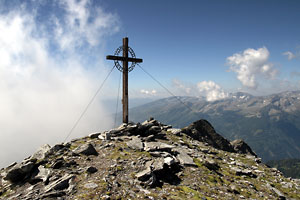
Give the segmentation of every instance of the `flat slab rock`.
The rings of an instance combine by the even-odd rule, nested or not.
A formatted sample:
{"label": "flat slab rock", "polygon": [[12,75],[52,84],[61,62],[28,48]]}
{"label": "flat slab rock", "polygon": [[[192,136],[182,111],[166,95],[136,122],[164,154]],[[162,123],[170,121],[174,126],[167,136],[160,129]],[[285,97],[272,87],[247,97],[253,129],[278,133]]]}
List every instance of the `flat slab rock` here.
{"label": "flat slab rock", "polygon": [[174,147],[175,149],[175,146],[160,142],[144,142],[144,150],[147,151],[171,151]]}
{"label": "flat slab rock", "polygon": [[182,166],[183,165],[192,166],[196,166],[196,165],[193,160],[193,158],[192,158],[185,152],[181,151],[176,157]]}
{"label": "flat slab rock", "polygon": [[144,149],[144,145],[142,141],[139,137],[132,137],[132,140],[131,140],[126,143],[129,148],[133,149],[140,150],[140,151]]}

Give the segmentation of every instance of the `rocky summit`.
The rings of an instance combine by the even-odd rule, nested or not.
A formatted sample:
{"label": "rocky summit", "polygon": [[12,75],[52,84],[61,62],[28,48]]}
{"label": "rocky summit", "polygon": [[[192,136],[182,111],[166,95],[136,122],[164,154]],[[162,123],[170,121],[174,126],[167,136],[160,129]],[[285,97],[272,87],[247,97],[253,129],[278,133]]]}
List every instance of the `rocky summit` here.
{"label": "rocky summit", "polygon": [[217,133],[211,124],[205,120],[199,120],[182,129],[176,129],[169,125],[165,125],[152,118],[142,123],[135,123],[123,124],[118,128],[100,133],[93,133],[88,136],[52,146],[44,145],[34,154],[20,163],[15,163],[0,171],[0,199],[20,199],[24,200],[47,199],[152,199],[276,199],[300,199],[300,180],[283,177],[281,172],[274,168],[270,168],[261,162],[261,161],[246,143],[240,140],[230,142]]}

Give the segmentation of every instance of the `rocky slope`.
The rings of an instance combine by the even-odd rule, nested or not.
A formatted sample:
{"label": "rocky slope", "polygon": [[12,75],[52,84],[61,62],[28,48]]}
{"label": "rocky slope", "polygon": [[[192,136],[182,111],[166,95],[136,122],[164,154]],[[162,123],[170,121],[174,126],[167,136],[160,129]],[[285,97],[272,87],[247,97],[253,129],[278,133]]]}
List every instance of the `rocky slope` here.
{"label": "rocky slope", "polygon": [[199,120],[182,129],[174,129],[151,118],[141,124],[123,124],[118,128],[102,133],[93,133],[86,137],[77,139],[63,144],[58,144],[52,147],[44,145],[33,155],[0,171],[0,199],[110,199],[240,199],[300,199],[300,180],[282,177],[281,172],[274,168],[270,168],[263,164],[247,144],[240,140],[230,142],[218,134],[207,120]]}
{"label": "rocky slope", "polygon": [[[217,131],[225,137],[231,140],[242,139],[249,144],[258,155],[265,161],[292,158],[300,158],[300,91],[295,91],[259,97],[244,93],[237,93],[233,94],[228,98],[211,102],[206,101],[202,98],[190,97],[172,97],[159,100],[134,108],[130,110],[130,119],[137,122],[146,120],[145,115],[152,116],[162,122],[167,124],[171,124],[175,127],[183,127],[200,118],[206,119],[212,123]],[[178,98],[192,109],[189,109],[177,99]]]}

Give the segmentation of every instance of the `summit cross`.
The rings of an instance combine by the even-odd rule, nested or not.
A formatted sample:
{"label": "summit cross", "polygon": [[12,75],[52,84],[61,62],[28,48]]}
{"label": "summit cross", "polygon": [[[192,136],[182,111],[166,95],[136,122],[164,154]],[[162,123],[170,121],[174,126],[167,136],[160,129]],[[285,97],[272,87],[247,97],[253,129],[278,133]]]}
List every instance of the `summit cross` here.
{"label": "summit cross", "polygon": [[[122,72],[123,72],[123,96],[122,100],[123,108],[123,123],[128,123],[128,75],[129,70],[128,67],[128,62],[132,62],[132,64],[130,67],[130,71],[132,70],[136,63],[141,63],[144,61],[143,60],[139,58],[135,58],[135,55],[133,51],[128,45],[128,38],[126,37],[124,38],[123,39],[123,46],[119,47],[116,52],[115,55],[110,55],[106,56],[107,61],[108,60],[114,60],[115,62],[116,67]],[[123,56],[118,56],[117,54],[121,51],[123,52]],[[119,65],[118,61],[122,61],[123,65],[123,68]],[[131,57],[128,57],[128,52],[130,53]]]}

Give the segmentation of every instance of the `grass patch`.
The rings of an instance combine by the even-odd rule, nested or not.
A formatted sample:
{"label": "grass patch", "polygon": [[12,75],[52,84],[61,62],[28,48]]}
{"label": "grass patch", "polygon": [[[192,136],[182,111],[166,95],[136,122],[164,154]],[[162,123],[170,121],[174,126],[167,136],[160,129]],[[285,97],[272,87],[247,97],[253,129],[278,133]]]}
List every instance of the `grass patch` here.
{"label": "grass patch", "polygon": [[200,200],[201,198],[201,194],[197,191],[188,187],[189,186],[180,186],[180,189],[186,194],[191,194],[193,195],[192,199],[196,200]]}

